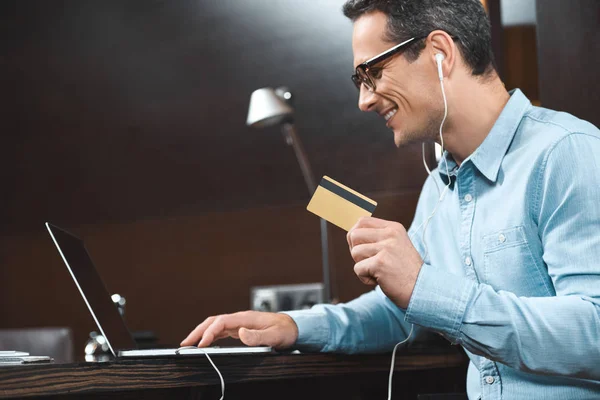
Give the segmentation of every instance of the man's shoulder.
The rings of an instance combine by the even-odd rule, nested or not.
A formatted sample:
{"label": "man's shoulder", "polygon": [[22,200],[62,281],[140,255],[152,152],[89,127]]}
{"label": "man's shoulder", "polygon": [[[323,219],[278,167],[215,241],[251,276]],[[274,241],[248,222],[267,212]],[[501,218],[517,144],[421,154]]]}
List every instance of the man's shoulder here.
{"label": "man's shoulder", "polygon": [[570,138],[577,142],[600,142],[600,130],[592,124],[565,112],[561,112],[539,107],[531,106],[523,116],[507,155],[510,161],[526,159],[529,164],[542,165],[552,152],[562,143],[567,143],[566,138]]}
{"label": "man's shoulder", "polygon": [[576,117],[569,113],[557,111],[540,107],[531,107],[524,115],[520,130],[522,135],[530,137],[535,140],[538,145],[546,144],[551,147],[566,137],[576,134],[584,134],[600,138],[600,130],[595,126],[589,122]]}
{"label": "man's shoulder", "polygon": [[540,177],[545,171],[555,168],[569,167],[571,171],[582,175],[586,174],[590,167],[597,164],[600,160],[600,153],[592,149],[600,149],[600,130],[592,124],[565,112],[561,112],[539,107],[530,107],[523,117],[509,154],[511,161],[518,164],[521,172],[528,170],[526,166],[529,165],[529,171]]}

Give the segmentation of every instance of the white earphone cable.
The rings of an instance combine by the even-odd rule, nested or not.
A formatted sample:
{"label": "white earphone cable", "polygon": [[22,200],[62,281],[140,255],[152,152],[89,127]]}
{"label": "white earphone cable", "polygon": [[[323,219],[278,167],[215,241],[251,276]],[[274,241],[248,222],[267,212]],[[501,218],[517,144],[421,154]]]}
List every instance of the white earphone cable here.
{"label": "white earphone cable", "polygon": [[[428,217],[413,233],[414,234],[424,225],[422,236],[422,240],[425,252],[422,260],[426,260],[428,255],[428,247],[425,239],[426,231],[430,221],[438,210],[439,204],[443,201],[451,183],[447,159],[443,158],[444,163],[448,179],[448,183],[440,194],[439,186],[436,179],[433,178],[434,183],[438,192],[439,197],[433,211]],[[443,127],[448,115],[448,107],[443,80],[443,76],[440,76],[440,86],[444,103],[444,115],[439,130],[442,157],[444,157],[444,148]],[[432,173],[426,162],[425,155],[425,145],[423,142],[422,147],[422,155],[423,163],[429,176],[431,177]]]}
{"label": "white earphone cable", "polygon": [[219,370],[214,363],[208,353],[199,348],[195,346],[183,346],[175,350],[175,354],[177,355],[181,354],[182,349],[183,350],[189,350],[189,349],[197,351],[201,351],[201,354],[204,354],[210,363],[217,373],[220,379],[221,387],[221,396],[219,400],[223,400],[224,398],[225,385],[224,380]]}
{"label": "white earphone cable", "polygon": [[392,392],[392,381],[395,363],[395,359],[396,353],[398,346],[408,341],[410,338],[412,334],[414,327],[415,326],[411,324],[411,329],[407,338],[400,342],[396,344],[393,350],[390,369],[388,384],[388,400],[391,400]]}
{"label": "white earphone cable", "polygon": [[204,354],[207,358],[217,373],[220,379],[221,385],[221,396],[219,400],[223,400],[224,398],[225,385],[224,380],[219,370],[214,363],[208,353],[204,353]]}
{"label": "white earphone cable", "polygon": [[[444,188],[441,193],[436,178],[432,178],[437,190],[439,198],[432,212],[413,232],[411,236],[415,235],[423,226],[422,240],[425,252],[423,257],[423,261],[427,260],[428,252],[428,247],[425,238],[426,231],[430,221],[437,211],[440,204],[444,198],[451,184],[449,170],[446,157],[444,158],[444,162],[448,179],[448,183]],[[444,104],[444,115],[439,130],[441,149],[443,158],[444,150],[443,127],[448,115],[448,106],[443,81],[443,77],[440,72],[440,83]],[[406,339],[396,344],[393,350],[388,385],[388,400],[391,400],[392,394],[392,380],[395,362],[396,351],[398,346],[408,341],[413,333],[414,325],[411,324],[411,328],[409,334]],[[422,145],[422,155],[423,163],[428,174],[431,178],[432,173],[426,161],[425,154],[425,142]],[[437,62],[441,63],[441,59]]]}

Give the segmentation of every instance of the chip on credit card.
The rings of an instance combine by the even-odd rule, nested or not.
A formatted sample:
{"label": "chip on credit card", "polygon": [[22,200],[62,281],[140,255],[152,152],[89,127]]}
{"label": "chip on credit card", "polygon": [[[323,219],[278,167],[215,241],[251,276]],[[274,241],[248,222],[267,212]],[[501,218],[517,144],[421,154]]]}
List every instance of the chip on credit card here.
{"label": "chip on credit card", "polygon": [[335,225],[347,231],[351,229],[362,216],[371,216],[377,206],[376,202],[361,194],[326,176],[324,176],[312,197],[307,207],[307,210]]}

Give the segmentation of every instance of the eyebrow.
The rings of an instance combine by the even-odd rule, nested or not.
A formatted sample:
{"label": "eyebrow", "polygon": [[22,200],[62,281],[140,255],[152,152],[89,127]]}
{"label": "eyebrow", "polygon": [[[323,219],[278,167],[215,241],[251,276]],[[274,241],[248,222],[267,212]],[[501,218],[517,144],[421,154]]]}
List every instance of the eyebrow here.
{"label": "eyebrow", "polygon": [[371,58],[364,58],[360,59],[360,62],[356,63],[358,64],[353,65],[353,69],[355,69],[360,65],[364,63],[370,59]]}
{"label": "eyebrow", "polygon": [[372,63],[374,60],[376,65],[380,61],[376,61],[376,60],[384,55],[393,51],[410,43],[419,39],[421,38],[415,36],[398,44],[395,45],[388,49],[383,51],[376,55],[361,62],[355,66],[354,67],[355,70],[359,65],[366,63]]}

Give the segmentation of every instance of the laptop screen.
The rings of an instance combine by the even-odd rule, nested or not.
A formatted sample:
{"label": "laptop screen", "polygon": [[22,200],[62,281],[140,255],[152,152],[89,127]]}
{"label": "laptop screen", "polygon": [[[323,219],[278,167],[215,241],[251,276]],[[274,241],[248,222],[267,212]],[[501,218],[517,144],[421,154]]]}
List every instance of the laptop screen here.
{"label": "laptop screen", "polygon": [[69,233],[46,222],[47,228],[62,258],[71,274],[99,329],[107,341],[112,352],[116,356],[119,350],[137,348],[137,347],[120,314],[95,267],[84,245],[83,241]]}

